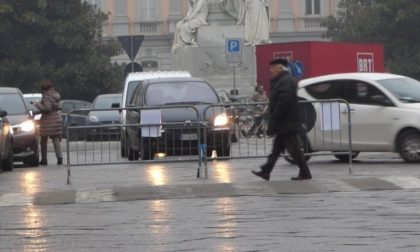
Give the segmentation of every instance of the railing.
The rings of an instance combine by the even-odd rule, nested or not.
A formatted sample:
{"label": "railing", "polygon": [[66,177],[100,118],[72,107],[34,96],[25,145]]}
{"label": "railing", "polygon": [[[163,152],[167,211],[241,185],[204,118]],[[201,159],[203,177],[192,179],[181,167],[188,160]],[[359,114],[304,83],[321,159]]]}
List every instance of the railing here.
{"label": "railing", "polygon": [[[119,164],[137,162],[180,162],[189,161],[198,162],[197,177],[207,178],[207,160],[222,159],[251,158],[261,158],[269,155],[272,148],[272,137],[267,135],[268,118],[266,114],[267,103],[235,103],[231,104],[201,105],[146,107],[132,107],[126,108],[127,124],[122,124],[118,121],[111,124],[88,123],[90,113],[114,113],[123,109],[94,110],[72,111],[68,114],[87,114],[85,125],[67,125],[66,130],[68,183],[70,184],[71,166],[80,166]],[[323,100],[321,101],[300,101],[299,115],[302,123],[298,136],[307,159],[313,156],[324,155],[334,155],[338,158],[349,162],[349,173],[352,173],[351,108],[345,100]],[[283,155],[289,162],[294,163],[293,159],[287,155]]]}

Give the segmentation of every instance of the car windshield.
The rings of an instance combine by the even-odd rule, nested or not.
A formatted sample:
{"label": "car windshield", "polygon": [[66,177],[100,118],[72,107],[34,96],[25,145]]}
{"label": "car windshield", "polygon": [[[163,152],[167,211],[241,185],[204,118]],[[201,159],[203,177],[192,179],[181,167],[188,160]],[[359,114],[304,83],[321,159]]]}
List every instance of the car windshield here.
{"label": "car windshield", "polygon": [[217,95],[213,90],[208,83],[195,81],[196,82],[182,82],[160,83],[152,84],[147,88],[146,95],[146,104],[150,106],[155,106],[177,104],[214,104],[219,102]]}
{"label": "car windshield", "polygon": [[378,80],[378,84],[379,83],[390,92],[398,99],[403,102],[408,103],[420,103],[420,82],[414,79],[408,78],[394,78],[392,79],[388,79]]}
{"label": "car windshield", "polygon": [[121,96],[103,96],[105,97],[100,97],[95,100],[93,107],[95,109],[110,109],[112,108],[112,104],[121,102]]}
{"label": "car windshield", "polygon": [[9,115],[19,115],[26,114],[27,112],[25,105],[22,99],[19,94],[0,94],[0,109],[7,111]]}

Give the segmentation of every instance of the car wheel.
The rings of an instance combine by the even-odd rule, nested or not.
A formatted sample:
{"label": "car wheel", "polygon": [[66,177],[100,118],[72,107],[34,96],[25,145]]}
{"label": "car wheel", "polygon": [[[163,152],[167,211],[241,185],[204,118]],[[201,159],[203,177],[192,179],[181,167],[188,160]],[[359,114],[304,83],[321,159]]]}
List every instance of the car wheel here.
{"label": "car wheel", "polygon": [[[338,155],[334,155],[337,159],[343,162],[349,162],[349,155],[347,154],[336,154]],[[359,154],[359,152],[353,152],[352,156],[352,160],[356,158]]]}
{"label": "car wheel", "polygon": [[419,163],[420,161],[420,134],[418,131],[414,130],[409,130],[407,131],[402,133],[399,137],[397,141],[397,148],[399,152],[399,153],[404,160],[409,163]]}
{"label": "car wheel", "polygon": [[149,143],[150,140],[146,138],[144,138],[142,142],[141,151],[141,156],[142,160],[153,160],[154,158],[154,152],[151,147]]}
{"label": "car wheel", "polygon": [[238,137],[236,133],[237,132],[235,132],[231,134],[231,142],[233,143],[237,143],[238,141]]}
{"label": "car wheel", "polygon": [[130,143],[129,138],[127,138],[127,157],[129,161],[134,161],[139,159],[139,152],[131,148],[131,144]]}
{"label": "car wheel", "polygon": [[123,141],[123,137],[122,136],[120,142],[121,144],[121,157],[125,158],[127,155],[127,140],[125,140],[129,137],[125,136]]}
{"label": "car wheel", "polygon": [[229,144],[225,145],[226,146],[216,148],[217,155],[221,157],[229,157],[230,155],[230,144]]}
{"label": "car wheel", "polygon": [[[311,153],[311,150],[309,145],[307,141],[308,141],[305,135],[300,134],[299,133],[298,138],[301,148],[305,154],[307,153]],[[286,155],[285,160],[291,164],[296,164],[296,162],[291,156],[287,156]],[[305,161],[308,161],[311,157],[312,156],[305,156]]]}
{"label": "car wheel", "polygon": [[37,151],[36,153],[32,155],[29,157],[28,157],[27,161],[23,162],[26,164],[32,167],[38,167],[39,165],[39,155]]}
{"label": "car wheel", "polygon": [[13,153],[10,153],[8,157],[5,160],[1,161],[1,166],[3,171],[12,171],[13,169]]}

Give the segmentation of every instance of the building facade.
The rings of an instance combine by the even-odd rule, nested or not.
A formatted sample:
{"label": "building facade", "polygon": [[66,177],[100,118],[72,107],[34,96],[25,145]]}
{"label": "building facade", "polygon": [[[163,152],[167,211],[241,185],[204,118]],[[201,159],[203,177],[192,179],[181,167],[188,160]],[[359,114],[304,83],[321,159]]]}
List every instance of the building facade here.
{"label": "building facade", "polygon": [[[171,48],[173,40],[174,30],[175,24],[185,16],[188,10],[188,4],[187,0],[84,0],[87,2],[96,5],[103,11],[109,14],[109,20],[103,27],[103,36],[107,38],[113,38],[124,35],[146,35],[145,40],[137,56],[136,61],[142,65],[145,70],[172,70],[171,55]],[[271,29],[270,38],[273,43],[280,42],[318,40],[322,40],[322,35],[326,29],[320,26],[321,18],[335,13],[337,9],[339,0],[270,0],[271,24]],[[129,62],[128,56],[122,54],[113,59],[120,63]],[[218,19],[215,15],[213,19]]]}

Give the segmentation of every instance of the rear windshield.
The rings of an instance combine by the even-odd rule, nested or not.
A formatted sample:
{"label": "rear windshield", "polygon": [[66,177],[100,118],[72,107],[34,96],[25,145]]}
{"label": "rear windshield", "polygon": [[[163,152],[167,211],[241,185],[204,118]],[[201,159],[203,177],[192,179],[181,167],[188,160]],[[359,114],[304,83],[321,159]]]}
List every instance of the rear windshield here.
{"label": "rear windshield", "polygon": [[93,108],[96,109],[108,109],[112,108],[112,104],[116,103],[120,103],[121,99],[121,97],[119,96],[110,96],[106,97],[100,97],[96,99],[93,105]]}
{"label": "rear windshield", "polygon": [[24,103],[20,95],[18,94],[0,94],[0,109],[5,110],[10,115],[18,115],[27,114],[27,111]]}
{"label": "rear windshield", "polygon": [[148,86],[145,97],[145,101],[146,105],[151,106],[156,106],[172,104],[183,103],[195,103],[214,104],[219,102],[218,96],[208,83],[204,82],[199,82],[181,82],[159,83],[152,84]]}

